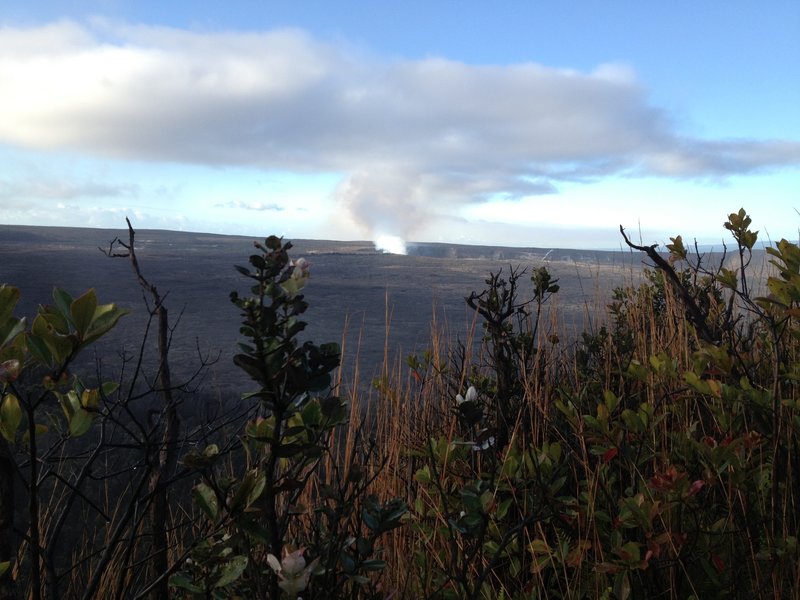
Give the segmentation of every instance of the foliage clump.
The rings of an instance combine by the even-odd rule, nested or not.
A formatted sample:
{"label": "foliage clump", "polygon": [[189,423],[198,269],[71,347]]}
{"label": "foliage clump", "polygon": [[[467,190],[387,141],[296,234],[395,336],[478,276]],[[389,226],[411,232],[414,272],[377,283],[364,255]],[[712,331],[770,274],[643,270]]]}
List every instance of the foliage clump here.
{"label": "foliage clump", "polygon": [[[449,343],[434,329],[430,349],[394,369],[385,365],[375,403],[365,412],[347,404],[335,375],[341,359],[339,345],[307,341],[303,290],[310,274],[308,261],[290,258],[291,244],[273,236],[256,245],[247,267],[235,267],[250,283],[248,294],[230,294],[240,314],[242,341],[233,361],[254,384],[243,411],[220,426],[217,438],[165,435],[164,425],[149,428],[137,416],[135,387],[101,382],[86,385],[69,370],[77,353],[111,329],[125,311],[98,303],[91,291],[75,299],[56,289],[53,307],[42,307],[32,324],[12,316],[20,292],[10,286],[0,287],[0,554],[0,598],[14,597],[14,583],[28,577],[30,597],[53,597],[88,580],[85,597],[165,597],[204,598],[428,598],[432,599],[643,598],[795,598],[800,591],[799,503],[800,499],[800,247],[786,239],[764,249],[771,270],[759,273],[758,235],[744,209],[729,215],[724,225],[733,238],[733,250],[706,256],[676,236],[665,250],[625,242],[650,262],[637,283],[614,290],[603,324],[569,345],[553,324],[559,284],[546,267],[491,272],[483,290],[465,297],[481,326],[478,342]],[[116,548],[62,566],[53,551],[73,504],[88,514],[120,514],[98,528]],[[97,506],[85,483],[101,466],[99,458],[122,447],[131,458],[122,474],[142,473],[120,497],[118,512]],[[192,489],[170,488],[175,507],[166,557],[142,523],[153,497],[184,478]],[[10,512],[6,487],[24,481],[25,517]],[[78,438],[93,440],[74,471],[67,451]],[[179,444],[184,451],[178,468],[157,458]],[[166,318],[154,286],[152,314]],[[60,499],[48,508],[44,494]],[[107,436],[108,431],[125,432],[122,439]]]}
{"label": "foliage clump", "polygon": [[[465,396],[456,396],[457,434],[423,440],[418,451],[425,464],[415,474],[416,573],[425,598],[666,597],[671,598],[792,597],[797,593],[799,484],[796,476],[800,422],[797,401],[800,281],[800,249],[786,240],[766,249],[777,272],[766,279],[766,295],[758,296],[750,266],[757,237],[744,210],[731,214],[725,225],[737,243],[731,260],[724,254],[716,266],[708,266],[704,255],[687,251],[680,236],[672,239],[665,257],[652,247],[629,246],[646,254],[653,264],[640,285],[615,290],[609,322],[595,334],[583,333],[568,371],[564,356],[537,369],[520,361],[521,356],[542,358],[548,340],[530,338],[536,325],[503,278],[491,276],[484,292],[467,300],[482,316],[490,336],[487,362],[449,375],[472,384]],[[503,413],[502,427],[511,432],[496,449],[474,444],[463,424],[482,423],[494,410]],[[505,379],[523,393],[511,405],[501,393]],[[542,301],[537,287],[532,302]]]}

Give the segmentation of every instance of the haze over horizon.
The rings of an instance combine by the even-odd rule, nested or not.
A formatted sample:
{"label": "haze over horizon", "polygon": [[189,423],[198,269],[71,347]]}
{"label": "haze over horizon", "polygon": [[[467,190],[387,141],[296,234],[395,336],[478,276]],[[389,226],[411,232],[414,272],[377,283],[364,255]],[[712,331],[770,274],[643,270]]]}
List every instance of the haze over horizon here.
{"label": "haze over horizon", "polygon": [[600,3],[508,2],[490,8],[478,1],[429,3],[415,0],[396,5],[350,2],[248,2],[211,3],[92,0],[80,3],[47,0],[4,7],[0,29],[0,223],[122,228],[127,215],[138,229],[166,229],[258,236],[274,233],[297,239],[372,240],[381,248],[401,252],[406,242],[443,242],[506,246],[619,249],[619,224],[648,244],[679,234],[704,243],[719,243],[726,214],[744,206],[764,237],[797,239],[800,171],[800,2],[778,0],[762,6],[747,2]]}

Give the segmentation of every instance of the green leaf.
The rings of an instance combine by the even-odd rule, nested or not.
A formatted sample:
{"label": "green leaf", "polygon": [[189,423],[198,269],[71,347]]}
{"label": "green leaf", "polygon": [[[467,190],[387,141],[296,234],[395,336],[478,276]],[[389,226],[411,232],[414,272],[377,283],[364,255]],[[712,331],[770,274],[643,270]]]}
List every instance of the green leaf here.
{"label": "green leaf", "polygon": [[648,375],[648,371],[646,367],[636,360],[632,360],[629,364],[626,373],[626,375],[632,378],[643,382],[647,382]]}
{"label": "green leaf", "polygon": [[377,559],[369,559],[365,560],[361,563],[361,567],[366,571],[380,571],[384,569],[386,565],[385,561]]}
{"label": "green leaf", "polygon": [[65,291],[56,287],[53,291],[53,298],[56,307],[64,319],[68,320],[71,319],[71,306],[74,299]]}
{"label": "green leaf", "polygon": [[603,429],[600,423],[596,418],[592,416],[587,414],[582,416],[585,424],[591,428],[597,430],[601,430]]}
{"label": "green leaf", "polygon": [[246,507],[250,507],[262,494],[266,486],[266,477],[265,473],[261,472],[256,479],[252,489],[247,496]]}
{"label": "green leaf", "polygon": [[550,546],[545,540],[541,539],[534,539],[529,545],[530,551],[534,554],[544,554],[548,555],[552,553]]}
{"label": "green leaf", "polygon": [[236,581],[242,574],[246,568],[248,563],[248,559],[246,556],[238,555],[228,561],[222,569],[222,575],[215,585],[216,588],[224,587]]}
{"label": "green leaf", "polygon": [[[63,364],[71,354],[74,348],[74,340],[72,337],[59,333],[56,327],[52,324],[47,315],[40,312],[40,314],[34,319],[29,337],[34,339],[42,341],[49,351],[51,361],[55,361],[56,364]],[[52,362],[47,366],[54,366]]]}
{"label": "green leaf", "polygon": [[18,335],[24,331],[27,324],[26,319],[17,319],[12,317],[3,321],[0,319],[0,346],[5,346],[12,342],[16,337]]}
{"label": "green leaf", "polygon": [[423,484],[427,484],[432,481],[431,474],[428,466],[427,465],[417,470],[413,478],[418,482]]}
{"label": "green leaf", "polygon": [[512,498],[507,498],[501,502],[498,506],[496,513],[496,518],[499,520],[503,520],[506,516],[510,507],[511,507],[513,500]]}
{"label": "green leaf", "polygon": [[669,238],[674,243],[665,245],[673,257],[678,260],[685,260],[687,257],[687,252],[684,245],[682,240],[682,236],[678,236]]}
{"label": "green leaf", "polygon": [[382,509],[383,513],[384,529],[386,528],[387,524],[394,528],[399,524],[399,520],[408,512],[408,506],[401,498],[394,498],[385,504]]}
{"label": "green leaf", "polygon": [[12,394],[7,394],[3,399],[0,408],[0,434],[9,441],[14,442],[16,431],[21,421],[22,415],[22,411],[18,399]]}
{"label": "green leaf", "polygon": [[233,359],[234,364],[243,370],[252,378],[258,382],[268,381],[268,376],[263,363],[250,356],[243,354],[236,354]]}
{"label": "green leaf", "polygon": [[97,307],[97,299],[95,290],[92,288],[86,292],[71,303],[70,308],[70,313],[72,322],[78,334],[79,339],[83,340],[91,325],[94,318],[95,310]]}
{"label": "green leaf", "polygon": [[2,577],[5,572],[10,568],[10,561],[6,561],[4,562],[0,562],[0,577]]}
{"label": "green leaf", "polygon": [[210,518],[216,521],[218,517],[219,513],[218,499],[213,489],[205,483],[200,483],[193,489],[192,494],[195,501],[203,512]]}
{"label": "green leaf", "polygon": [[82,406],[79,395],[82,391],[80,385],[76,385],[74,390],[69,391],[66,396],[71,410],[69,414],[72,415],[76,411],[82,408]]}
{"label": "green leaf", "polygon": [[329,388],[332,384],[332,379],[330,373],[323,373],[310,379],[307,385],[308,391],[317,392],[321,392]]}
{"label": "green leaf", "polygon": [[553,462],[557,463],[560,461],[562,454],[562,450],[561,445],[557,442],[551,442],[549,449],[549,455]]}
{"label": "green leaf", "polygon": [[90,429],[93,419],[93,415],[84,409],[79,407],[70,418],[69,425],[70,434],[74,437],[79,437],[85,433]]}
{"label": "green leaf", "polygon": [[190,592],[198,594],[202,594],[204,590],[195,584],[186,576],[182,574],[175,574],[169,578],[169,586],[184,589]]}
{"label": "green leaf", "polygon": [[691,371],[686,371],[684,374],[684,379],[686,383],[692,387],[697,391],[703,394],[710,394],[711,392],[710,388],[706,380],[702,380],[697,374]]}
{"label": "green leaf", "polygon": [[38,313],[44,317],[50,327],[57,332],[63,335],[68,335],[74,329],[71,325],[71,321],[63,315],[55,308],[51,306],[40,306],[38,312]]}
{"label": "green leaf", "polygon": [[68,394],[63,394],[58,392],[54,392],[54,393],[58,399],[59,403],[66,418],[69,421],[74,413],[74,409],[73,404]]}
{"label": "green leaf", "polygon": [[302,418],[303,422],[306,427],[315,427],[319,425],[322,419],[322,413],[319,402],[318,400],[313,402],[309,402],[302,410]]}
{"label": "green leaf", "polygon": [[42,365],[50,367],[54,366],[52,354],[47,346],[41,338],[31,335],[26,336],[27,347],[36,362]]}
{"label": "green leaf", "polygon": [[268,544],[270,539],[269,532],[259,523],[255,519],[241,518],[237,522],[238,526],[253,539],[259,543],[264,544]]}
{"label": "green leaf", "polygon": [[[248,506],[253,502],[250,501],[251,495],[254,489],[259,482],[259,470],[253,469],[248,471],[232,498],[230,502],[230,510],[240,509],[243,505]],[[263,482],[260,489],[263,491]]]}
{"label": "green leaf", "polygon": [[[641,560],[639,545],[635,542],[627,542],[617,552],[624,561],[636,563]],[[646,523],[648,519],[644,513],[639,507],[632,503],[629,503],[629,507],[638,509],[638,512],[641,513],[640,520]]]}
{"label": "green leaf", "polygon": [[614,582],[614,586],[613,590],[615,595],[618,600],[627,600],[631,592],[631,586],[627,571],[623,571],[616,574]]}
{"label": "green leaf", "polygon": [[566,476],[562,476],[555,479],[549,484],[548,488],[551,494],[556,494],[563,486],[566,481]]}
{"label": "green leaf", "polygon": [[619,398],[610,390],[605,390],[603,394],[604,397],[604,401],[609,413],[613,412],[619,402]]}
{"label": "green leaf", "polygon": [[736,290],[738,287],[738,280],[737,273],[733,271],[726,268],[721,268],[717,276],[718,281],[725,287],[732,290]]}
{"label": "green leaf", "polygon": [[254,278],[253,275],[250,270],[245,267],[237,265],[234,265],[234,268],[241,274],[249,278]]}
{"label": "green leaf", "polygon": [[116,382],[106,382],[101,385],[102,395],[106,397],[111,395],[119,388],[119,384]]}
{"label": "green leaf", "polygon": [[638,433],[644,432],[645,425],[642,419],[636,413],[629,409],[625,409],[622,413],[622,419],[629,430]]}
{"label": "green leaf", "polygon": [[130,310],[119,308],[114,304],[104,304],[106,305],[97,306],[93,314],[90,328],[87,332],[84,341],[86,343],[92,342],[104,335],[113,328],[122,317],[130,314]]}
{"label": "green leaf", "polygon": [[11,317],[20,297],[20,292],[18,288],[4,284],[0,286],[0,324],[4,323]]}
{"label": "green leaf", "polygon": [[362,511],[362,516],[364,523],[370,530],[375,531],[379,530],[381,525],[379,509],[376,513],[366,509]]}

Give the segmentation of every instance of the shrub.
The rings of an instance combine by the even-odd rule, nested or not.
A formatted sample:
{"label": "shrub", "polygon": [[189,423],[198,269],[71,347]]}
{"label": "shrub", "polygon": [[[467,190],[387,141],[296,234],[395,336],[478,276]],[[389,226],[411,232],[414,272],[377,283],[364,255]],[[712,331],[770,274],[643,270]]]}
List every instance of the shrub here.
{"label": "shrub", "polygon": [[[99,304],[94,288],[75,298],[57,287],[53,293],[53,304],[41,307],[31,322],[13,315],[20,296],[19,289],[3,284],[0,288],[0,447],[0,598],[15,597],[17,578],[26,581],[31,598],[39,598],[47,587],[51,594],[58,594],[56,551],[64,539],[62,535],[72,505],[88,499],[86,468],[75,469],[68,453],[80,447],[72,442],[87,433],[97,419],[106,420],[106,402],[119,386],[111,381],[90,387],[69,370],[79,354],[113,328],[126,311],[111,304]],[[21,544],[13,528],[23,522],[26,530]],[[20,515],[19,495],[24,496],[26,512]],[[22,490],[14,490],[21,480]],[[43,498],[55,503],[50,507]]]}
{"label": "shrub", "polygon": [[254,416],[245,424],[241,439],[245,460],[241,470],[220,466],[215,445],[185,457],[184,463],[203,469],[203,481],[193,489],[194,500],[208,519],[207,528],[180,572],[172,576],[170,584],[190,597],[295,597],[302,592],[303,598],[376,597],[377,576],[384,567],[378,539],[398,525],[407,508],[399,499],[383,503],[368,493],[373,476],[369,464],[376,452],[374,443],[345,453],[334,450],[337,429],[346,422],[346,403],[332,392],[331,372],[340,364],[339,345],[298,341],[307,324],[300,319],[308,306],[301,292],[309,275],[306,260],[289,260],[291,244],[273,236],[255,245],[260,253],[250,256],[250,267],[236,267],[242,275],[253,281],[249,297],[233,292],[230,299],[241,310],[243,343],[234,361],[259,387],[246,396],[255,403]]}
{"label": "shrub", "polygon": [[[798,574],[797,522],[799,417],[797,400],[798,302],[800,298],[800,249],[785,239],[766,250],[777,272],[766,280],[768,295],[756,298],[750,268],[757,232],[749,230],[750,219],[743,210],[730,215],[725,225],[735,239],[732,264],[724,254],[716,266],[708,267],[705,255],[687,251],[680,237],[673,238],[664,257],[651,247],[630,246],[645,253],[653,263],[641,286],[617,290],[610,308],[611,323],[595,335],[585,334],[573,358],[563,353],[557,361],[575,366],[568,379],[559,367],[536,368],[530,357],[542,360],[543,346],[534,344],[528,332],[536,327],[515,297],[517,271],[506,281],[493,274],[485,291],[466,300],[484,318],[488,361],[471,369],[471,388],[451,401],[458,434],[432,436],[414,452],[426,462],[416,473],[413,497],[418,596],[432,598],[668,597],[672,598],[793,597]],[[444,421],[438,431],[452,430]]]}

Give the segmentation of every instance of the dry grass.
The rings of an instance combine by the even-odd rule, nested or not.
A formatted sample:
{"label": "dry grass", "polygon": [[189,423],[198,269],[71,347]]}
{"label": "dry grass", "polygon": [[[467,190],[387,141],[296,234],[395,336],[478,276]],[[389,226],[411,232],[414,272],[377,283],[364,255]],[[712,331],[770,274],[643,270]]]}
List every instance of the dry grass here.
{"label": "dry grass", "polygon": [[[693,478],[704,477],[705,491],[714,497],[722,530],[735,532],[748,525],[741,522],[752,510],[761,515],[779,513],[777,531],[759,522],[757,535],[744,536],[748,548],[736,547],[737,565],[726,564],[723,569],[735,569],[765,597],[792,597],[800,588],[797,548],[788,560],[765,560],[761,554],[765,545],[774,547],[797,535],[790,527],[799,511],[794,490],[798,460],[789,460],[780,478],[787,484],[781,494],[750,495],[734,482],[734,468],[700,475],[693,463],[680,464],[675,453],[676,432],[694,440],[713,439],[718,445],[733,428],[716,409],[718,404],[691,390],[684,379],[650,368],[652,356],[670,360],[675,374],[696,371],[698,341],[678,295],[668,285],[656,304],[652,295],[637,292],[642,277],[635,268],[576,262],[574,268],[585,301],[560,304],[556,295],[543,314],[537,332],[537,353],[530,369],[520,375],[525,410],[516,415],[511,443],[496,459],[501,468],[520,449],[540,449],[557,441],[569,454],[566,470],[570,496],[585,498],[574,522],[575,538],[560,537],[564,531],[539,520],[521,530],[519,545],[525,549],[538,539],[582,549],[577,558],[554,565],[555,574],[527,569],[538,587],[560,597],[601,597],[608,592],[605,578],[597,574],[596,567],[619,559],[609,550],[608,527],[599,513],[615,512],[622,497],[604,497],[611,488],[608,465],[597,455],[597,437],[580,417],[570,431],[556,403],[573,401],[581,415],[600,409],[605,391],[613,391],[623,408],[635,411],[642,404],[652,407],[658,420],[636,444],[654,450],[647,460],[625,462],[613,476],[639,483],[646,502],[661,501],[646,483],[676,464]],[[334,388],[348,398],[352,408],[345,429],[329,441],[335,448],[318,467],[299,502],[313,507],[322,485],[338,483],[363,457],[364,441],[372,437],[380,454],[361,466],[380,500],[403,498],[411,509],[406,524],[381,538],[381,556],[388,564],[380,579],[387,598],[432,598],[441,587],[435,576],[468,550],[468,543],[453,536],[448,509],[432,487],[419,484],[414,475],[424,464],[431,439],[455,440],[460,434],[454,399],[478,376],[491,374],[490,358],[479,318],[468,314],[466,324],[451,324],[434,308],[423,368],[411,369],[391,346],[392,312],[389,296],[385,299],[384,356],[378,373],[363,373],[360,364],[360,340],[376,332],[359,330],[355,348],[346,346],[353,326],[347,321],[342,338],[342,352],[351,369],[340,371]],[[697,574],[681,557],[683,541],[674,534],[663,543],[660,571],[661,597],[675,600],[696,593]],[[609,336],[603,339],[589,374],[578,353],[581,332],[598,334],[603,326],[611,328],[609,280],[629,287],[621,327],[632,334],[625,349]],[[208,531],[191,525],[196,515],[184,505],[175,509],[171,563],[184,560],[192,539]],[[129,556],[114,556],[100,590],[112,598],[137,577]],[[796,448],[796,428],[787,412],[776,416],[773,447]],[[82,547],[101,546],[119,518],[114,512],[120,497],[104,497],[104,507],[113,520],[83,539]],[[682,525],[671,511],[662,511],[653,516],[653,532],[673,532]],[[490,572],[486,582],[495,597],[514,594],[507,580]],[[492,568],[490,553],[480,553],[467,574],[473,578]],[[462,471],[464,481],[488,465],[479,453]],[[777,450],[762,452],[756,445],[744,459],[759,453],[763,468],[769,468]],[[73,573],[73,589],[78,589],[89,573],[88,564]],[[620,368],[631,363],[644,366],[643,376],[634,378]],[[797,403],[795,387],[786,385],[781,399]],[[582,326],[563,318],[564,311],[583,314]],[[760,364],[758,352],[772,349],[753,347],[747,360]],[[766,270],[757,268],[754,278],[762,291]],[[436,474],[440,487],[452,484],[444,472]],[[59,507],[57,494],[42,506]],[[527,498],[514,499],[525,514]],[[504,493],[497,480],[493,492],[499,498]],[[756,431],[757,425],[747,421],[744,431]],[[790,343],[788,350],[795,355],[800,349]]]}
{"label": "dry grass", "polygon": [[[486,368],[485,346],[472,344],[473,338],[481,335],[478,321],[472,322],[465,345],[457,346],[445,323],[431,323],[428,369],[422,374],[407,367],[400,361],[385,362],[381,374],[382,385],[364,400],[356,392],[353,406],[364,406],[366,422],[375,424],[372,432],[387,461],[375,475],[374,490],[384,498],[403,497],[413,509],[410,521],[421,519],[420,506],[428,510],[426,518],[439,525],[423,533],[412,525],[393,531],[382,549],[389,566],[384,576],[386,589],[396,591],[403,597],[428,597],[436,586],[430,573],[420,572],[420,554],[430,558],[426,564],[446,570],[454,552],[465,550],[461,545],[455,550],[441,501],[413,479],[421,464],[420,453],[432,437],[455,438],[458,426],[453,410],[455,393],[467,389],[469,373],[480,372]],[[571,444],[554,425],[560,418],[554,402],[566,396],[597,393],[594,388],[585,387],[585,375],[572,348],[552,344],[552,335],[560,333],[559,307],[555,301],[538,329],[540,354],[534,367],[523,380],[526,423],[518,420],[514,431],[516,446],[538,448],[544,443],[558,441],[573,452],[571,457],[572,481],[583,481],[586,488],[568,493],[588,495],[588,511],[578,522],[579,538],[569,542],[591,548],[596,565],[617,558],[604,553],[603,533],[593,511],[603,505],[607,511],[608,498],[602,498],[603,468],[580,424]],[[660,449],[649,462],[632,465],[630,476],[645,482],[672,464],[669,455],[677,432],[692,432],[696,440],[704,436],[720,438],[728,425],[719,422],[712,411],[678,378],[666,378],[649,368],[645,380],[633,381],[618,369],[623,359],[609,338],[596,371],[600,390],[616,390],[653,407],[661,421],[649,431],[646,446]],[[697,341],[677,294],[668,286],[658,307],[646,294],[628,303],[623,325],[633,333],[630,358],[646,367],[653,356],[670,358],[676,373],[693,371]],[[750,540],[750,551],[738,557],[742,563],[734,567],[748,572],[756,589],[771,590],[780,597],[800,587],[788,585],[784,574],[766,571],[756,543]],[[664,560],[663,598],[677,598],[688,590],[696,592],[680,557],[682,545],[669,537],[662,552],[672,557]],[[749,499],[733,487],[725,473],[706,483],[720,495],[721,510],[730,514],[726,525],[735,530],[736,515],[747,514]],[[607,589],[584,579],[587,572],[563,566],[558,584],[562,597],[572,597],[580,588],[599,598]],[[601,325],[609,323],[608,297],[598,284],[593,302],[586,304],[587,325],[596,333]],[[657,515],[654,527],[660,531],[672,531],[677,526],[670,512]],[[548,535],[539,523],[523,534],[523,546]],[[352,417],[347,437],[347,453],[363,420]],[[781,504],[783,511],[794,510],[794,497],[786,496]],[[631,299],[640,278],[630,271]],[[502,580],[490,582],[497,596],[504,590]],[[361,389],[357,380],[340,384],[350,390]],[[788,448],[794,443],[787,429],[784,434]],[[794,533],[784,529],[779,535],[790,538]],[[598,399],[581,398],[588,407]],[[574,335],[560,334],[561,339],[575,339]],[[482,565],[475,565],[473,576],[479,572]],[[798,568],[793,575],[797,584]],[[763,515],[770,507],[762,506]]]}

